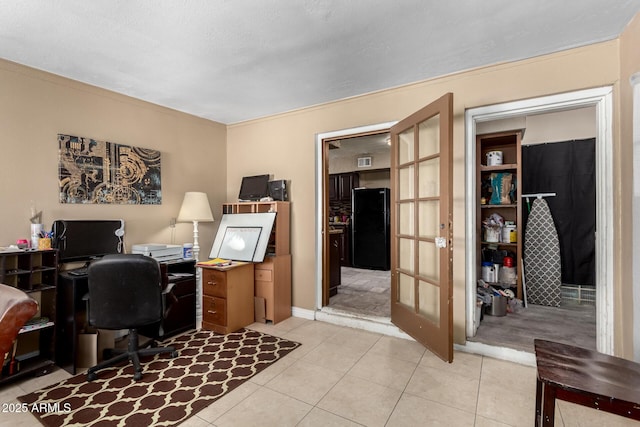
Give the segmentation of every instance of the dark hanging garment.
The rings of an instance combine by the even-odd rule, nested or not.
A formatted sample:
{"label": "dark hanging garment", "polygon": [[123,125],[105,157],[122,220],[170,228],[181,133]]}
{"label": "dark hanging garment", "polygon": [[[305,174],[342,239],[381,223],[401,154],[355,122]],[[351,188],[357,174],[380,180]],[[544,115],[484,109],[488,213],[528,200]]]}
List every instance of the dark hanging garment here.
{"label": "dark hanging garment", "polygon": [[[561,258],[562,282],[568,284],[595,285],[595,225],[596,221],[595,138],[589,139],[522,146],[522,190],[523,194],[556,192],[556,196],[546,198],[554,220],[559,239]],[[528,209],[524,208],[523,219],[527,224]]]}

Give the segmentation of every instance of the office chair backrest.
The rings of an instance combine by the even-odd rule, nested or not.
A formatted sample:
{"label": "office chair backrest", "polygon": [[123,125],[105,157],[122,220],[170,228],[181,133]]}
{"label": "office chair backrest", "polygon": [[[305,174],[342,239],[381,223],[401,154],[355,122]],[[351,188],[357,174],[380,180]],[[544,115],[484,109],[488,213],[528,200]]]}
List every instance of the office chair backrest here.
{"label": "office chair backrest", "polygon": [[155,259],[140,254],[117,254],[105,256],[89,265],[88,272],[89,300],[89,323],[97,328],[110,329],[131,329],[159,322],[162,318],[162,291],[160,267]]}

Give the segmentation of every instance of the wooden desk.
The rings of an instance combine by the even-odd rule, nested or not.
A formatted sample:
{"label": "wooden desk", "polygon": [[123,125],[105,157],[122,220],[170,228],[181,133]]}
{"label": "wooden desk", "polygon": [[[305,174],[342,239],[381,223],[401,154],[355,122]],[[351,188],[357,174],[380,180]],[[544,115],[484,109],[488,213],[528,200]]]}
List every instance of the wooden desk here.
{"label": "wooden desk", "polygon": [[537,370],[535,426],[554,426],[555,400],[559,399],[586,406],[636,420],[640,420],[640,364],[594,351],[559,343],[536,339],[534,342]]}
{"label": "wooden desk", "polygon": [[231,266],[217,267],[197,265],[202,269],[203,299],[202,303],[203,311],[203,328],[224,334],[234,332],[254,322],[254,267],[253,263],[234,262]]}

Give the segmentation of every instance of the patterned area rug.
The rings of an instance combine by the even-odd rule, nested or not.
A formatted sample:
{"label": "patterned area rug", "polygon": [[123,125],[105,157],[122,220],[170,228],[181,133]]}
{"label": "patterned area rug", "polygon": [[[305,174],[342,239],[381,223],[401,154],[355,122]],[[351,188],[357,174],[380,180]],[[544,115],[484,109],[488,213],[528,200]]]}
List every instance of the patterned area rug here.
{"label": "patterned area rug", "polygon": [[36,410],[32,411],[45,426],[81,425],[86,426],[171,426],[179,424],[299,346],[301,344],[251,330],[243,329],[234,333],[222,335],[207,331],[192,331],[161,344],[175,346],[180,356],[172,359],[166,354],[143,358],[143,378],[138,381],[133,381],[133,367],[129,364],[98,371],[98,379],[92,382],[86,382],[86,375],[78,375],[60,383],[17,398]]}

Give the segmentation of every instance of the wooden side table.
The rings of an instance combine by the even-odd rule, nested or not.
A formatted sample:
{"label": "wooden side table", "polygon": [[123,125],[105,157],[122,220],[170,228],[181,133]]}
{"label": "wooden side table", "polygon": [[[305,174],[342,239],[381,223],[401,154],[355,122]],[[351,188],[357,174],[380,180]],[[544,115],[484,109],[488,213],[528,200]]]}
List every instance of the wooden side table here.
{"label": "wooden side table", "polygon": [[197,265],[202,268],[203,298],[202,304],[203,310],[203,328],[224,334],[234,332],[254,322],[254,267],[253,263],[234,262],[230,266],[216,267]]}
{"label": "wooden side table", "polygon": [[554,426],[555,400],[559,399],[615,414],[640,421],[640,364],[627,360],[582,348],[555,342],[536,339],[534,342],[537,370],[535,426]]}

